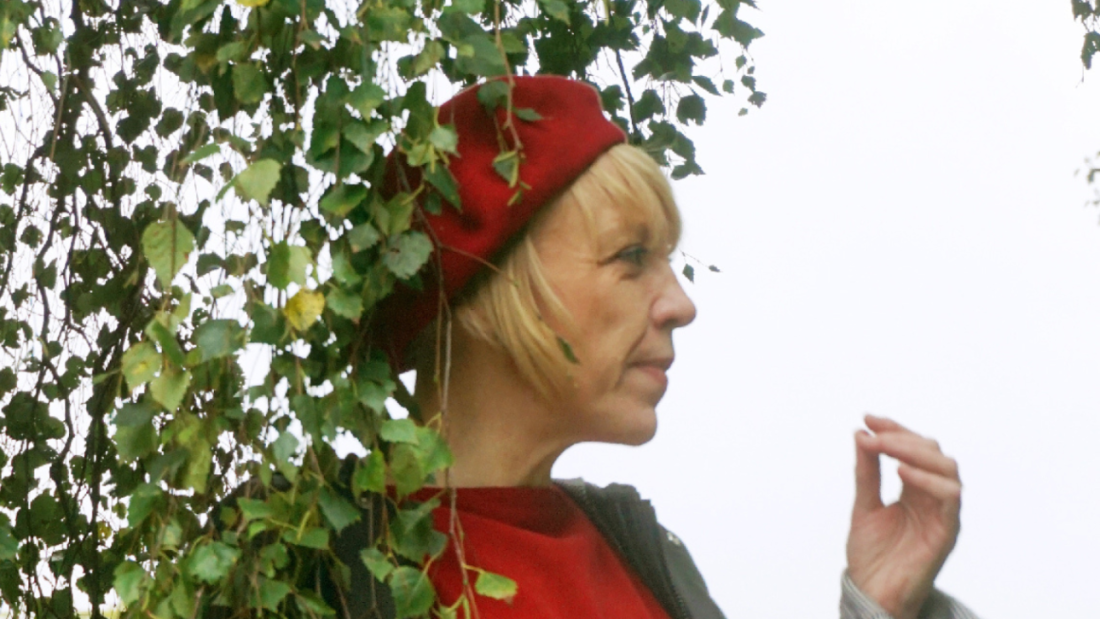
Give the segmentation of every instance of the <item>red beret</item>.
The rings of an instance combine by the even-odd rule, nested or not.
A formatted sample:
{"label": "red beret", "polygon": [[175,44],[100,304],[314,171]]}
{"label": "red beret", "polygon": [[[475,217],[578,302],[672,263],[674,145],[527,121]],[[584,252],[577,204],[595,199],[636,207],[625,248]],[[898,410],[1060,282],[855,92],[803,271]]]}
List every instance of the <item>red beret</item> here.
{"label": "red beret", "polygon": [[[481,84],[464,90],[439,108],[440,124],[452,124],[458,136],[457,155],[450,155],[448,167],[457,183],[461,209],[445,203],[439,215],[422,210],[416,226],[431,236],[436,250],[431,259],[432,268],[422,274],[425,289],[417,292],[401,285],[378,309],[371,329],[373,342],[384,349],[401,370],[409,369],[404,351],[419,332],[434,320],[439,310],[441,292],[449,302],[519,233],[538,210],[565,189],[604,152],[627,139],[626,133],[604,116],[597,90],[586,83],[555,76],[526,76],[513,78],[512,110],[534,110],[534,120],[523,120],[513,114],[513,124],[523,149],[518,178],[524,186],[518,200],[512,200],[520,186],[511,186],[493,167],[494,160],[501,152],[500,135],[511,148],[511,131],[503,128],[506,111],[501,105],[490,115],[477,97]],[[389,159],[382,194],[388,197],[420,183],[420,175],[394,150]]]}

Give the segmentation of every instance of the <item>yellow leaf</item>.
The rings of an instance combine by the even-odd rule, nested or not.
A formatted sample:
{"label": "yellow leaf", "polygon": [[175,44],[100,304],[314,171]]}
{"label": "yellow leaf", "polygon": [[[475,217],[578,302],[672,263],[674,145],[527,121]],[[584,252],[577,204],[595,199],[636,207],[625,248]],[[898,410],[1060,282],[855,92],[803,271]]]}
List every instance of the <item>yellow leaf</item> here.
{"label": "yellow leaf", "polygon": [[288,300],[283,311],[288,321],[296,330],[303,331],[309,328],[321,314],[325,305],[325,297],[319,292],[302,289]]}
{"label": "yellow leaf", "polygon": [[270,0],[237,0],[238,4],[247,7],[251,8],[260,7],[264,6],[268,4]]}

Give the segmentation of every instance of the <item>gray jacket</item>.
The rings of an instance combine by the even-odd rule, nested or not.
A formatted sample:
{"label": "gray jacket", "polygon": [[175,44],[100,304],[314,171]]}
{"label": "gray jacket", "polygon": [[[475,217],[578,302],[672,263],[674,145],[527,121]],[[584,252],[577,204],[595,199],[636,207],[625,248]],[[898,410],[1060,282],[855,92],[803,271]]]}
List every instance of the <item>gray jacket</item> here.
{"label": "gray jacket", "polygon": [[[672,619],[726,619],[710,596],[701,574],[681,540],[658,523],[653,507],[631,486],[616,484],[603,488],[578,480],[566,480],[557,482],[578,504],[612,546],[649,588]],[[345,529],[336,539],[334,548],[341,561],[351,567],[351,586],[345,595],[329,595],[332,607],[343,610],[341,619],[393,619],[395,612],[388,589],[372,577],[359,558],[360,551],[372,545],[380,530],[383,502],[376,498],[360,504],[365,516],[357,523]],[[842,581],[840,619],[890,619],[889,615],[871,599],[862,594],[845,575]],[[949,596],[935,590],[922,610],[921,619],[978,619],[970,611]]]}

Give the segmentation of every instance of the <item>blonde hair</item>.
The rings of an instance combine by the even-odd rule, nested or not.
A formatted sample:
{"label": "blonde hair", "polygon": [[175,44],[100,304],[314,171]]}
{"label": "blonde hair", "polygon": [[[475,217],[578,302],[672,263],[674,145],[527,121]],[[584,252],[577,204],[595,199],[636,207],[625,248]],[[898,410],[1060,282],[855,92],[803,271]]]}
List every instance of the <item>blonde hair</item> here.
{"label": "blonde hair", "polygon": [[[646,222],[653,233],[654,248],[670,252],[678,243],[681,231],[681,219],[668,181],[659,167],[645,151],[626,143],[610,148],[551,203],[541,209],[518,240],[497,263],[498,268],[476,283],[460,298],[454,311],[454,320],[470,334],[503,350],[515,364],[521,376],[545,398],[564,392],[569,384],[572,364],[579,362],[567,354],[568,341],[549,326],[543,315],[547,313],[559,324],[569,326],[573,320],[549,283],[533,240],[548,214],[556,208],[578,208],[591,225],[594,210],[615,204],[622,209],[624,216]],[[419,372],[434,367],[435,354],[423,354],[435,348],[438,320],[414,342],[413,350]]]}

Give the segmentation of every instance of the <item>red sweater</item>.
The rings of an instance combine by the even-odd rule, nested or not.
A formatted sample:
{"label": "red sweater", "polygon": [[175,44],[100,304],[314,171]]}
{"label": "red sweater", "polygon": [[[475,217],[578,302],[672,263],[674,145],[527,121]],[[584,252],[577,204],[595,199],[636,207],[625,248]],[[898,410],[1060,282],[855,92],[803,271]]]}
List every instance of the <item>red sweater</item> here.
{"label": "red sweater", "polygon": [[[585,514],[564,491],[556,486],[542,488],[516,487],[465,488],[457,489],[457,510],[463,535],[466,565],[513,578],[518,584],[518,593],[510,603],[476,595],[469,595],[476,602],[480,619],[669,619],[668,615],[648,589],[608,543]],[[444,553],[432,566],[429,573],[441,603],[451,605],[461,594],[464,586],[453,539]],[[446,533],[451,530],[449,497],[444,493],[440,498],[444,504],[433,512],[436,529]],[[478,574],[472,571],[467,576],[471,590]],[[416,498],[426,498],[423,492]]]}

